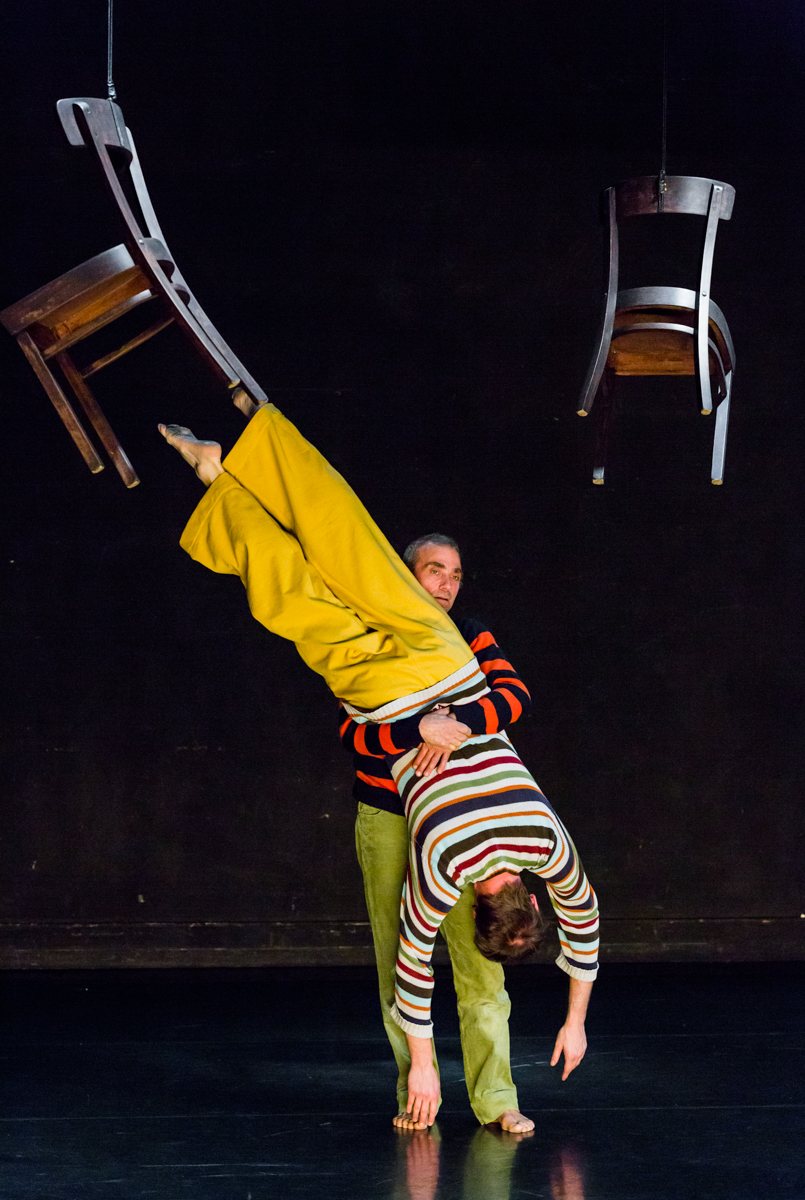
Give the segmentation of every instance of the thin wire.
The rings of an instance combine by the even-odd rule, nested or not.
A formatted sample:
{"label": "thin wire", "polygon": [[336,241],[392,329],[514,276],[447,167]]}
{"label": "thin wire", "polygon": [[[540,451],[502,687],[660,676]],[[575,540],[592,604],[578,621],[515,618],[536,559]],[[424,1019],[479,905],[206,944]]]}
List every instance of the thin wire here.
{"label": "thin wire", "polygon": [[661,172],[664,177],[666,168],[667,126],[667,6],[667,0],[663,0],[663,81],[662,104],[662,153]]}
{"label": "thin wire", "polygon": [[108,0],[108,20],[107,53],[107,86],[108,98],[111,102],[117,100],[116,91],[113,79],[113,0]]}
{"label": "thin wire", "polygon": [[664,209],[664,199],[667,191],[666,176],[667,124],[667,0],[663,0],[663,26],[662,49],[663,64],[662,79],[662,136],[661,165],[657,188],[658,212],[662,213]]}

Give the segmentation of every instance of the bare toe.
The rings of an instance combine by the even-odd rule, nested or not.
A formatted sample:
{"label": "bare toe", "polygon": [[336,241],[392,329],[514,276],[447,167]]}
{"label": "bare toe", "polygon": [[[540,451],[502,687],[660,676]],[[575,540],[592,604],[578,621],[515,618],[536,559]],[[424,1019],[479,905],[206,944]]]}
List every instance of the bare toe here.
{"label": "bare toe", "polygon": [[516,1110],[506,1110],[497,1120],[501,1127],[505,1132],[518,1134],[527,1134],[532,1132],[535,1127],[534,1122]]}
{"label": "bare toe", "polygon": [[427,1122],[417,1121],[410,1114],[405,1111],[400,1111],[393,1119],[393,1123],[396,1128],[402,1130],[423,1130],[428,1129]]}

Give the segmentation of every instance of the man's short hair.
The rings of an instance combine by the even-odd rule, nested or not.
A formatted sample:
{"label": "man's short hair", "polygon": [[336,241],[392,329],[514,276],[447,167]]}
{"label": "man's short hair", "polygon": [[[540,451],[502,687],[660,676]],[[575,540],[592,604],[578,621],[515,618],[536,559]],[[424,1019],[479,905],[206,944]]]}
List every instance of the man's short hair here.
{"label": "man's short hair", "polygon": [[413,571],[416,565],[420,550],[427,545],[446,546],[452,549],[461,557],[459,547],[455,540],[440,533],[433,533],[418,538],[411,542],[405,550],[402,557],[406,565]]}
{"label": "man's short hair", "polygon": [[545,930],[545,924],[541,915],[533,906],[529,892],[521,881],[507,883],[494,894],[478,893],[475,898],[475,945],[483,956],[492,961],[504,963],[519,959],[533,952],[543,937]]}

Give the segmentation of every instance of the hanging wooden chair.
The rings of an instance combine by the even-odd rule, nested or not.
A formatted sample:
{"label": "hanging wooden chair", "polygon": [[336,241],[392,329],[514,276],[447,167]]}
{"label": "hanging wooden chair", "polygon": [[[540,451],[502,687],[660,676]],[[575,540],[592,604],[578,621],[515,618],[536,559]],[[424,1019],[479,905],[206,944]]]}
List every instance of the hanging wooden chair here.
{"label": "hanging wooden chair", "polygon": [[[256,402],[267,398],[204,313],[180,273],[163,237],[146,187],[130,131],[126,127],[118,104],[93,97],[58,100],[57,113],[71,145],[88,148],[96,159],[123,226],[124,241],[76,267],[0,312],[0,321],[17,340],[90,469],[98,473],[104,465],[52,367],[56,363],[66,384],[76,397],[127,487],[135,486],[140,480],[86,382],[88,378],[175,322],[222,382],[232,389],[241,388]],[[114,350],[80,367],[73,359],[71,348],[140,305],[154,300],[159,316],[149,327]]]}
{"label": "hanging wooden chair", "polygon": [[[606,190],[603,195],[608,263],[606,297],[597,343],[582,391],[578,414],[585,417],[600,394],[593,483],[603,484],[612,414],[614,377],[620,375],[696,375],[702,414],[711,415],[714,395],[717,402],[711,472],[711,482],[722,484],[730,402],[735,366],[735,351],[725,316],[709,295],[718,222],[731,218],[735,193],[733,186],[707,178],[663,175],[630,179]],[[618,243],[619,222],[626,218],[682,213],[706,218],[697,290],[672,286],[650,286],[618,291],[619,256]]]}

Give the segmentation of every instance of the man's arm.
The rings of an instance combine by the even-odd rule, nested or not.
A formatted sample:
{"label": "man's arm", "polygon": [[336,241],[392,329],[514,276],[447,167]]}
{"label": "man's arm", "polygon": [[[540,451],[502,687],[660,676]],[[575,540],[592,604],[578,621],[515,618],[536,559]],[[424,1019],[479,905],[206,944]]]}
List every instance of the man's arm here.
{"label": "man's arm", "polygon": [[477,701],[455,707],[460,719],[470,727],[474,735],[491,734],[504,730],[531,710],[531,697],[528,689],[500,648],[491,632],[478,621],[460,620],[458,624],[460,631],[468,642],[484,675],[490,692]]}
{"label": "man's arm", "polygon": [[564,1053],[564,1067],[562,1078],[563,1082],[581,1061],[586,1051],[587,1045],[585,1027],[585,1019],[593,982],[571,977],[569,983],[569,1000],[566,1021],[558,1033],[550,1065],[555,1067]]}
{"label": "man's arm", "polygon": [[471,734],[469,727],[444,711],[438,711],[393,722],[381,723],[359,723],[345,713],[342,707],[340,711],[340,734],[342,745],[347,751],[372,757],[383,758],[387,755],[399,754],[425,743],[440,753],[458,748]]}
{"label": "man's arm", "polygon": [[[520,716],[529,713],[531,706],[530,693],[500,648],[491,632],[478,621],[464,618],[458,622],[458,628],[470,646],[485,676],[490,692],[478,701],[456,706],[454,715],[476,735],[497,733],[518,720]],[[445,769],[451,752],[431,746],[425,737],[413,766],[417,775],[428,777],[435,772],[440,775]]]}

